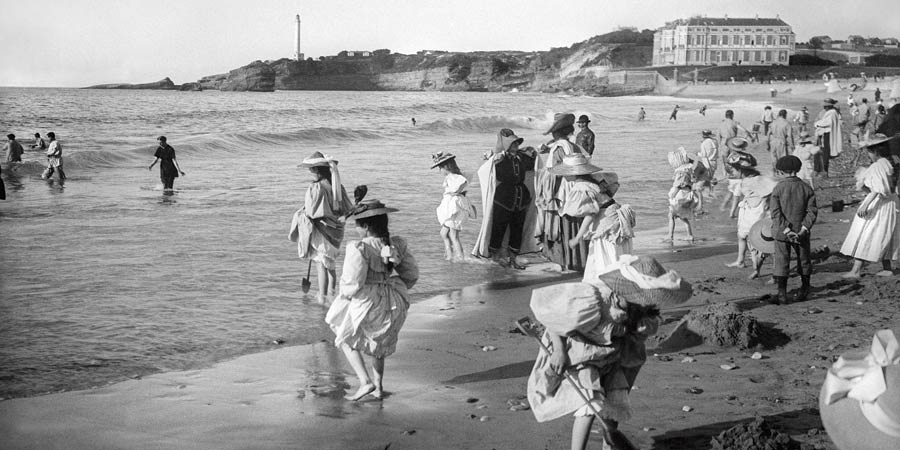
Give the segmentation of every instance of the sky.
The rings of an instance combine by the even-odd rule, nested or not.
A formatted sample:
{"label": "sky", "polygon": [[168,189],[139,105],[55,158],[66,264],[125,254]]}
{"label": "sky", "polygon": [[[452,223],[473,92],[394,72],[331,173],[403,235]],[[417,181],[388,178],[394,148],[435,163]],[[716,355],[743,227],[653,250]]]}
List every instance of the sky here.
{"label": "sky", "polygon": [[570,45],[624,26],[655,29],[669,21],[700,14],[710,17],[780,17],[791,25],[799,43],[819,34],[845,40],[850,33],[871,37],[900,37],[900,8],[895,0],[659,0],[559,2],[526,0],[259,0],[28,0],[3,2],[0,46],[4,59],[0,66],[0,86],[80,87],[105,83],[146,83],[169,77],[177,84],[196,81],[203,76],[224,73],[257,60],[273,60],[294,55],[295,15],[301,15],[301,51],[308,57],[332,55],[344,50],[367,50],[384,49],[409,54],[424,49],[458,51],[497,50],[541,51]]}

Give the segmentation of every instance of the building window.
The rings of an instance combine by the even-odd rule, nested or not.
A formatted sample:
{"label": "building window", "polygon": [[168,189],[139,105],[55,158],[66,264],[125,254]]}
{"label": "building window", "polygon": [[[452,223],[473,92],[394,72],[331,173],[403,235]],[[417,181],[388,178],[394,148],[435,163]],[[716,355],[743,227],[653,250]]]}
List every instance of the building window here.
{"label": "building window", "polygon": [[750,61],[750,51],[744,51],[743,54],[743,61]]}
{"label": "building window", "polygon": [[779,61],[782,62],[787,62],[787,52],[785,51],[780,51],[779,54]]}
{"label": "building window", "polygon": [[701,52],[699,51],[694,51],[694,58],[696,62],[702,62],[701,56]]}
{"label": "building window", "polygon": [[770,35],[767,35],[766,38],[766,45],[769,46],[773,45],[774,41],[774,36]]}
{"label": "building window", "polygon": [[710,36],[710,45],[714,45],[712,46],[718,45],[718,36],[714,35]]}
{"label": "building window", "polygon": [[761,51],[757,51],[754,51],[754,61],[761,61]]}
{"label": "building window", "polygon": [[734,61],[739,61],[740,59],[739,54],[740,52],[736,50],[731,52],[732,53],[731,60]]}
{"label": "building window", "polygon": [[752,45],[752,36],[748,35],[745,35],[743,45],[747,46],[748,45]]}
{"label": "building window", "polygon": [[755,44],[756,45],[762,46],[764,42],[763,37],[762,35],[756,35]]}
{"label": "building window", "polygon": [[772,56],[772,51],[766,51],[765,54],[765,61],[771,62],[773,61]]}
{"label": "building window", "polygon": [[781,36],[780,39],[780,44],[783,45],[787,45],[788,43],[788,36]]}

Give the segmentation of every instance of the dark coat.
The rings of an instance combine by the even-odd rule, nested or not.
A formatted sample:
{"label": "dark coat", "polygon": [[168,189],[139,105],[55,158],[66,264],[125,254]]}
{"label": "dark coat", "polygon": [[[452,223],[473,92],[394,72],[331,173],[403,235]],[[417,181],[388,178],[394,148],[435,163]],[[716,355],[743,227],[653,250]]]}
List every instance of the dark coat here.
{"label": "dark coat", "polygon": [[817,217],[818,209],[814,190],[805,182],[794,176],[780,180],[770,196],[769,205],[773,222],[772,227],[772,235],[775,240],[788,241],[784,230],[799,232],[803,227],[811,231]]}

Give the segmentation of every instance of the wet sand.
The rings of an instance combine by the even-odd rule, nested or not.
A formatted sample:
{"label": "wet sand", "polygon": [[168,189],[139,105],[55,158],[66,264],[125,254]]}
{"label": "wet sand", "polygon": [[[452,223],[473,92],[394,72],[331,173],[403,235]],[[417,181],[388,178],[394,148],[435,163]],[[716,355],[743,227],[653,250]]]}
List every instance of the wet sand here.
{"label": "wet sand", "polygon": [[[0,402],[0,449],[139,449],[162,448],[203,449],[363,449],[484,448],[568,449],[571,419],[538,424],[529,411],[510,410],[524,399],[526,379],[538,349],[532,339],[516,332],[513,320],[530,314],[528,303],[533,287],[579,277],[561,276],[546,264],[533,267],[518,285],[474,286],[412,305],[396,354],[387,360],[385,386],[390,395],[382,401],[346,402],[343,390],[357,384],[342,354],[326,342],[250,355],[199,370],[158,374],[98,388]],[[635,418],[620,427],[642,449],[708,448],[710,438],[735,425],[763,415],[797,440],[828,450],[834,450],[819,421],[817,407],[818,392],[831,361],[849,348],[867,348],[876,329],[891,328],[900,333],[897,300],[900,296],[900,276],[889,278],[874,277],[878,267],[867,266],[863,279],[850,282],[839,277],[851,264],[839,255],[815,264],[810,300],[778,307],[764,301],[776,288],[765,283],[771,271],[771,260],[764,265],[761,278],[748,281],[749,269],[726,269],[736,250],[734,244],[709,246],[679,245],[658,255],[662,263],[693,283],[695,296],[685,305],[663,312],[666,321],[658,336],[665,336],[688,311],[712,303],[731,302],[764,324],[774,337],[772,348],[722,348],[710,344],[652,351],[631,395]],[[835,172],[817,192],[821,209],[813,234],[812,248],[826,245],[837,252],[856,208],[833,213],[828,206],[834,198],[849,200],[856,194],[847,190],[850,152],[834,160]],[[734,95],[721,87],[696,86],[711,92],[684,92],[680,95]],[[825,95],[821,85],[802,99],[812,109]],[[697,233],[702,235],[705,221],[728,220],[717,212],[696,223]],[[588,448],[601,448],[596,433]],[[800,279],[793,277],[788,289],[798,288]],[[761,352],[762,359],[751,359],[753,352]],[[723,363],[735,366],[723,371]]]}

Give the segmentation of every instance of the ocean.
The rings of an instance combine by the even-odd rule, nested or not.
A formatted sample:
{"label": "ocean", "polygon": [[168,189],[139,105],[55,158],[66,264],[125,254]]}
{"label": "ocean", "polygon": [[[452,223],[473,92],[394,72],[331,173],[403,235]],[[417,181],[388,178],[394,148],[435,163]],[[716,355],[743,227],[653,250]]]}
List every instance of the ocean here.
{"label": "ocean", "polygon": [[[635,252],[671,251],[661,240],[666,226],[666,193],[672,182],[666,153],[682,145],[693,153],[699,146],[701,128],[716,128],[723,105],[710,100],[661,97],[594,98],[532,93],[353,92],[278,91],[273,93],[136,91],[33,88],[0,88],[0,122],[3,134],[14,133],[28,149],[33,133],[54,131],[64,148],[65,182],[40,179],[46,160],[42,152],[26,151],[23,164],[2,169],[8,198],[0,203],[0,395],[9,398],[96,386],[154,372],[189,369],[282,345],[302,345],[333,338],[323,322],[324,310],[299,288],[308,268],[287,236],[292,213],[301,206],[311,174],[295,166],[316,150],[337,158],[346,189],[367,184],[369,195],[401,210],[391,217],[391,233],[406,237],[421,267],[421,278],[411,292],[415,301],[475,285],[495,285],[535,276],[485,263],[452,263],[445,261],[434,210],[440,201],[442,176],[430,167],[432,153],[452,151],[470,183],[469,198],[481,209],[476,172],[484,152],[493,148],[499,128],[511,128],[530,145],[539,147],[556,111],[590,115],[596,135],[595,164],[620,175],[619,202],[632,205],[637,215]],[[186,175],[177,179],[173,195],[163,193],[156,166],[148,172],[158,135],[166,135]],[[725,219],[695,222],[696,246],[719,245],[733,239],[734,223]],[[480,217],[461,232],[462,243],[470,250],[480,224]],[[666,120],[676,102],[683,107],[677,122]],[[648,113],[644,123],[634,119],[641,105]],[[706,117],[696,113],[702,104],[711,106]],[[760,111],[758,105],[745,103],[741,110]]]}

